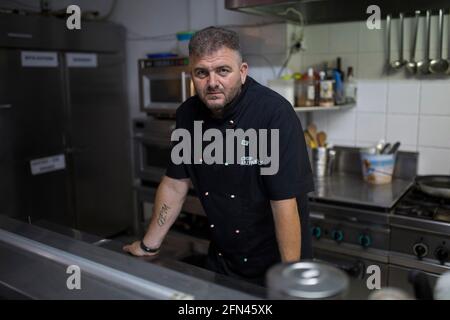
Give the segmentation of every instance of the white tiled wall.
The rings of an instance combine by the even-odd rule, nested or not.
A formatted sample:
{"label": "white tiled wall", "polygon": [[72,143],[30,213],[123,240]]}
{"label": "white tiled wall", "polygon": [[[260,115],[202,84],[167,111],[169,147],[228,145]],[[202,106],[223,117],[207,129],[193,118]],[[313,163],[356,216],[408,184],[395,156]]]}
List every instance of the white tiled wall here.
{"label": "white tiled wall", "polygon": [[[342,57],[343,69],[353,65],[358,82],[358,95],[356,107],[348,110],[327,112],[320,111],[313,114],[313,119],[320,130],[328,132],[329,140],[335,144],[353,146],[365,146],[373,144],[382,139],[391,142],[400,141],[402,150],[419,151],[419,174],[450,174],[450,76],[441,76],[417,77],[408,75],[405,71],[386,73],[384,68],[386,59],[385,30],[368,30],[363,22],[353,22],[308,26],[305,30],[305,51],[295,55],[290,65],[291,69],[303,71],[310,65],[321,67],[324,62],[333,63],[338,56]],[[397,20],[393,19],[392,49],[392,60],[397,59]],[[437,19],[432,17],[432,58],[436,55]],[[409,52],[411,19],[406,19],[405,58],[409,58]],[[423,26],[419,32],[417,60],[423,57]],[[444,57],[448,56],[447,44],[450,17],[447,15],[445,22],[447,32],[444,36]]]}
{"label": "white tiled wall", "polygon": [[[364,22],[353,22],[306,26],[304,42],[305,50],[293,56],[289,65],[289,70],[302,71],[309,66],[322,66],[324,62],[334,62],[337,56],[341,56],[344,70],[349,66],[353,66],[358,82],[358,97],[356,107],[345,111],[315,112],[313,118],[320,130],[327,131],[330,141],[338,145],[361,146],[371,145],[381,138],[391,142],[398,140],[402,142],[402,150],[419,151],[419,174],[450,174],[450,77],[410,77],[403,71],[388,74],[384,72],[386,49],[384,23],[381,30],[368,30]],[[128,31],[127,51],[128,89],[131,117],[139,116],[138,97],[137,59],[144,57],[146,53],[172,50],[176,47],[175,32],[186,30],[196,30],[211,25],[233,26],[240,34],[245,56],[250,65],[250,74],[263,84],[276,77],[288,51],[288,39],[294,26],[282,23],[248,27],[244,25],[274,22],[272,18],[256,16],[225,10],[223,0],[135,0],[131,1],[119,0],[111,19],[124,25]],[[84,9],[97,10],[102,14],[108,13],[112,0],[50,1],[53,9],[60,8],[69,3],[78,4]],[[433,16],[432,21],[431,55],[435,58],[437,51],[437,17]],[[392,21],[392,60],[397,58],[398,29],[397,20]],[[424,47],[424,18],[422,18],[418,41],[417,61],[423,57]],[[404,57],[409,58],[412,19],[407,18]],[[448,56],[450,17],[445,18],[444,57]],[[163,39],[131,40],[139,36],[153,37],[162,35],[167,37]],[[29,2],[38,9],[38,0]]]}

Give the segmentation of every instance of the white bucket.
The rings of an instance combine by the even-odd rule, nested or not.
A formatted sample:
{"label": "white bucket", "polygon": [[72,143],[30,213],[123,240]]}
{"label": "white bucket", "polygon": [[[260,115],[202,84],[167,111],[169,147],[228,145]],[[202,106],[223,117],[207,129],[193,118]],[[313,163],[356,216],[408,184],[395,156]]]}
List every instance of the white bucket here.
{"label": "white bucket", "polygon": [[362,171],[364,180],[372,184],[384,184],[391,183],[394,170],[396,157],[395,154],[372,154],[364,152],[361,152],[361,157]]}

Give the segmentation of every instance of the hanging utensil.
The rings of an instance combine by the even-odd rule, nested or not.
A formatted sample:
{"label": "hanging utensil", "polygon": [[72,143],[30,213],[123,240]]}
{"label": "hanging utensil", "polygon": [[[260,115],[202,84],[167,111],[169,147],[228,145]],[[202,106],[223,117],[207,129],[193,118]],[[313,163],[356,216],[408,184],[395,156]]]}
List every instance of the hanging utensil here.
{"label": "hanging utensil", "polygon": [[417,41],[419,23],[420,11],[416,10],[418,11],[415,11],[415,17],[414,32],[413,36],[411,49],[410,60],[406,65],[406,70],[413,74],[417,72],[417,63],[415,60],[416,45]]}
{"label": "hanging utensil", "polygon": [[444,31],[443,26],[443,11],[441,8],[439,11],[439,50],[438,57],[437,59],[433,59],[430,63],[430,71],[433,73],[444,73],[448,71],[449,65],[448,61],[442,58],[443,52],[443,42],[444,38],[443,35]]}
{"label": "hanging utensil", "polygon": [[399,14],[400,32],[400,42],[399,55],[399,59],[396,61],[392,62],[392,67],[397,70],[403,67],[406,63],[406,62],[403,57],[403,52],[404,32],[404,14],[402,13]]}
{"label": "hanging utensil", "polygon": [[390,71],[389,70],[391,67],[391,53],[390,55],[391,47],[391,15],[388,14],[386,17],[386,36],[387,40],[386,45],[387,52],[386,71]]}
{"label": "hanging utensil", "polygon": [[423,59],[417,63],[417,67],[418,71],[424,74],[428,74],[430,71],[429,72],[430,62],[430,42],[431,22],[431,14],[430,10],[426,10],[426,31],[425,36],[426,38],[425,43],[426,41],[425,48],[425,55]]}

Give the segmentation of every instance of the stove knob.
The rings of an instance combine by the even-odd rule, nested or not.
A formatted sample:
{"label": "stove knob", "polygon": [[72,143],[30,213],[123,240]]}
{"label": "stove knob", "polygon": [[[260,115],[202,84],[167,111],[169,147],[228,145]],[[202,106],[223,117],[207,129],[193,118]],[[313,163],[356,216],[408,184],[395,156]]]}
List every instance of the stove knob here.
{"label": "stove knob", "polygon": [[344,233],[340,230],[333,230],[331,234],[332,240],[333,238],[336,242],[340,243],[343,239],[344,237]]}
{"label": "stove knob", "polygon": [[448,250],[443,246],[439,246],[435,251],[435,255],[436,259],[440,261],[441,264],[446,264],[444,263],[448,260],[449,254]]}
{"label": "stove knob", "polygon": [[366,248],[372,245],[372,239],[370,235],[366,234],[361,234],[358,239],[358,242],[362,247]]}
{"label": "stove knob", "polygon": [[312,234],[316,239],[320,239],[322,234],[322,232],[321,227],[317,226],[316,226],[312,228]]}
{"label": "stove knob", "polygon": [[420,259],[424,257],[428,254],[428,247],[426,244],[422,243],[416,243],[413,247],[414,254]]}

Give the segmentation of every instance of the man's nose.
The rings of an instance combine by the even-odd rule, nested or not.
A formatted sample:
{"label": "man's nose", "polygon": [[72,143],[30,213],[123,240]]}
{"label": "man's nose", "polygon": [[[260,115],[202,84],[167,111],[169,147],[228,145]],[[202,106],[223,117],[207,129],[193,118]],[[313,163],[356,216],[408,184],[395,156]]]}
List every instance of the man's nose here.
{"label": "man's nose", "polygon": [[216,77],[215,73],[212,72],[209,74],[208,85],[211,89],[216,89],[218,86],[217,75]]}

